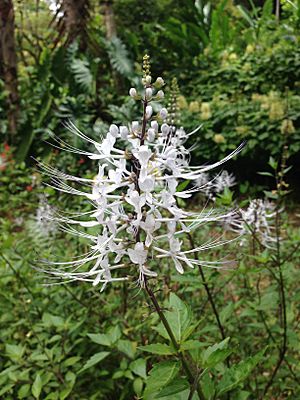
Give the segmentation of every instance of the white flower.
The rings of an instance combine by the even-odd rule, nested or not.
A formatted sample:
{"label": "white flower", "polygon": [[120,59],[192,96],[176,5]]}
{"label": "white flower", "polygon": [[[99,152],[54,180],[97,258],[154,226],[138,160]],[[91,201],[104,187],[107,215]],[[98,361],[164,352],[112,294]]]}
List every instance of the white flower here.
{"label": "white flower", "polygon": [[134,98],[137,97],[137,92],[135,88],[131,88],[129,91],[129,95]]}
{"label": "white flower", "polygon": [[149,87],[147,89],[146,87],[145,94],[146,99],[151,99],[151,98],[153,94],[153,90]]}
{"label": "white flower", "polygon": [[110,126],[109,131],[112,136],[116,138],[118,137],[119,133],[119,127],[118,129],[117,125],[113,124],[111,125]]}
{"label": "white flower", "polygon": [[160,111],[160,113],[159,113],[161,118],[164,120],[167,118],[168,114],[167,110],[166,108],[162,108]]}
{"label": "white flower", "polygon": [[120,135],[122,139],[127,139],[129,132],[127,127],[125,126],[120,126]]}
{"label": "white flower", "polygon": [[156,84],[161,87],[162,86],[164,85],[164,81],[162,77],[158,77],[156,80]]}
{"label": "white flower", "polygon": [[163,99],[164,98],[164,94],[163,90],[159,90],[156,95],[158,99]]}
{"label": "white flower", "polygon": [[[101,143],[90,138],[69,122],[69,128],[76,136],[88,142],[93,150],[85,151],[63,143],[64,148],[99,162],[98,173],[94,178],[85,178],[73,176],[59,171],[47,165],[42,165],[46,174],[52,179],[49,185],[65,193],[80,196],[88,200],[89,209],[72,215],[56,213],[52,220],[61,225],[66,232],[84,238],[90,242],[89,250],[80,258],[64,262],[46,262],[48,272],[59,279],[64,278],[70,281],[77,280],[89,282],[95,286],[102,284],[102,291],[109,282],[125,281],[132,278],[129,274],[131,264],[138,265],[135,276],[143,286],[146,277],[154,277],[161,268],[159,264],[151,270],[147,264],[148,259],[155,261],[165,258],[172,260],[177,271],[182,274],[186,266],[190,268],[199,265],[218,267],[218,263],[195,259],[192,255],[224,244],[223,241],[212,240],[193,249],[184,250],[182,237],[192,230],[205,223],[222,220],[228,216],[219,214],[212,210],[196,212],[180,208],[176,201],[179,198],[188,198],[194,194],[212,187],[215,193],[224,184],[233,185],[232,175],[222,173],[210,181],[207,173],[236,155],[243,147],[242,145],[222,160],[210,165],[190,167],[190,149],[185,147],[186,140],[198,131],[200,127],[187,134],[183,128],[177,128],[151,119],[153,111],[150,103],[154,94],[149,78],[145,84],[145,96],[141,101],[146,113],[141,120],[132,121],[128,126],[112,124]],[[163,108],[159,112],[160,120],[165,120],[169,113]],[[178,190],[181,181],[194,182],[182,190]],[[261,216],[260,232],[268,230]],[[135,88],[130,88],[130,96],[137,98],[138,94]],[[162,78],[158,78],[154,86],[165,84]],[[237,223],[233,229],[238,231],[243,228]],[[156,99],[162,96],[162,91],[158,91]],[[245,219],[251,219],[248,214]],[[89,233],[91,226],[93,230]]]}
{"label": "white flower", "polygon": [[141,266],[145,264],[147,258],[148,252],[149,251],[145,250],[144,245],[142,242],[137,242],[134,247],[134,249],[128,248],[128,254],[131,261],[135,264],[137,264]]}
{"label": "white flower", "polygon": [[152,106],[147,106],[145,111],[146,113],[146,119],[150,119],[152,115],[153,111]]}

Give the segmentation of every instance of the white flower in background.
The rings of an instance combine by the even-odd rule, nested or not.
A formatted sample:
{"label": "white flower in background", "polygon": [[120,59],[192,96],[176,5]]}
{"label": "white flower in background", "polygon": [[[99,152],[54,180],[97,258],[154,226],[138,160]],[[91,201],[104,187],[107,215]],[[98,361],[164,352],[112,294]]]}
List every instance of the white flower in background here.
{"label": "white flower in background", "polygon": [[195,184],[198,188],[200,192],[210,199],[215,200],[215,195],[219,193],[223,193],[226,188],[230,188],[236,184],[236,180],[233,174],[228,173],[228,171],[224,170],[220,173],[211,178],[208,173],[203,173],[196,181],[195,179]]}
{"label": "white flower in background", "polygon": [[43,238],[53,236],[57,233],[58,229],[57,223],[55,220],[55,212],[56,212],[55,208],[50,205],[47,200],[46,196],[41,196],[39,201],[39,205],[36,212],[35,219],[35,223],[37,231],[42,234]]}
{"label": "white flower in background", "polygon": [[[242,235],[255,235],[261,244],[266,247],[272,247],[276,241],[276,236],[274,232],[274,225],[276,213],[276,205],[267,200],[255,199],[250,201],[248,208],[244,210],[242,209],[237,212],[233,218],[229,218],[227,222],[227,228]],[[245,240],[240,243],[244,244]]]}
{"label": "white flower in background", "polygon": [[[177,203],[177,198],[188,198],[200,190],[197,184],[178,192],[178,184],[184,180],[195,181],[203,179],[203,174],[221,165],[241,151],[243,144],[222,160],[211,165],[199,166],[189,166],[190,150],[185,147],[186,140],[200,128],[190,133],[165,122],[169,112],[163,107],[157,116],[153,116],[153,110],[150,103],[164,97],[161,87],[165,83],[160,77],[153,84],[148,72],[143,78],[144,90],[139,94],[135,88],[130,89],[130,96],[141,100],[143,108],[143,118],[126,126],[111,125],[104,139],[99,143],[85,135],[70,122],[69,127],[74,134],[89,143],[95,149],[90,151],[78,150],[64,142],[64,149],[83,155],[99,162],[99,170],[97,176],[93,179],[72,176],[59,171],[52,167],[41,164],[44,170],[51,178],[51,186],[61,191],[86,198],[94,209],[71,216],[60,215],[54,219],[65,226],[64,231],[88,239],[91,243],[89,252],[80,258],[65,262],[48,262],[48,272],[60,279],[88,281],[95,285],[102,284],[102,289],[110,282],[137,278],[142,286],[147,276],[151,277],[159,275],[163,265],[157,260],[165,258],[172,260],[178,272],[183,273],[185,267],[193,267],[199,265],[217,267],[219,263],[208,262],[194,258],[193,254],[224,244],[223,240],[215,240],[187,251],[183,251],[183,238],[187,233],[205,223],[222,220],[225,216],[211,209],[198,212],[191,212],[180,208]],[[93,233],[87,233],[83,228],[93,227]],[[74,224],[80,228],[75,230]]]}

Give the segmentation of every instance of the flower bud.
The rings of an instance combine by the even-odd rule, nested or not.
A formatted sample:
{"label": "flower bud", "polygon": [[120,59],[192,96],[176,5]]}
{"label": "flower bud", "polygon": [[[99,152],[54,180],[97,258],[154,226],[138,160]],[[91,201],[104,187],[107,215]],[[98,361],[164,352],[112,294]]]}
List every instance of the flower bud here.
{"label": "flower bud", "polygon": [[128,134],[129,132],[127,127],[125,126],[120,126],[120,135],[122,139],[127,139]]}
{"label": "flower bud", "polygon": [[164,97],[164,92],[161,90],[159,90],[156,95],[158,97],[156,98],[163,99]]}
{"label": "flower bud", "polygon": [[129,95],[134,98],[137,97],[137,92],[135,88],[131,88],[129,91]]}
{"label": "flower bud", "polygon": [[132,130],[135,134],[138,130],[139,128],[139,122],[137,121],[133,121],[132,124]]}
{"label": "flower bud", "polygon": [[160,111],[160,116],[163,120],[167,118],[168,114],[167,110],[166,108],[162,108]]}
{"label": "flower bud", "polygon": [[146,109],[146,119],[150,119],[152,115],[153,111],[152,106],[147,106]]}
{"label": "flower bud", "polygon": [[149,75],[148,74],[145,78],[145,80],[146,84],[150,84],[151,82],[151,76]]}
{"label": "flower bud", "polygon": [[151,121],[151,128],[153,128],[157,134],[159,126],[157,121]]}
{"label": "flower bud", "polygon": [[109,130],[110,134],[114,137],[117,137],[119,133],[119,129],[118,129],[117,125],[113,124],[111,125],[110,126]]}
{"label": "flower bud", "polygon": [[148,140],[149,142],[153,142],[155,139],[156,134],[154,129],[153,128],[149,128],[147,132]]}
{"label": "flower bud", "polygon": [[170,131],[170,128],[168,124],[164,123],[163,125],[162,123],[161,130],[162,134],[164,135],[168,135]]}
{"label": "flower bud", "polygon": [[156,85],[160,87],[162,87],[164,85],[164,81],[162,77],[158,77],[156,80]]}
{"label": "flower bud", "polygon": [[150,99],[152,97],[153,93],[152,89],[150,88],[146,88],[145,93],[146,99]]}

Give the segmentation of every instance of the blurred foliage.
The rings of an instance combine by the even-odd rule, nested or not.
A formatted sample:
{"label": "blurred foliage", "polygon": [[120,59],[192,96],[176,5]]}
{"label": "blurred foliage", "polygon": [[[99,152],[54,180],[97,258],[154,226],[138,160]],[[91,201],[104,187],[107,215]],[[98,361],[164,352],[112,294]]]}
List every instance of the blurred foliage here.
{"label": "blurred foliage", "polygon": [[[113,38],[107,36],[102,2],[91,0],[86,29],[75,41],[67,43],[65,34],[60,28],[64,15],[48,9],[55,1],[14,0],[15,13],[20,111],[18,134],[13,138],[8,130],[6,110],[8,94],[0,75],[0,130],[5,143],[0,150],[0,226],[1,230],[0,277],[1,338],[0,347],[0,399],[82,400],[111,399],[155,398],[187,400],[188,392],[177,362],[169,356],[173,350],[164,336],[156,317],[136,286],[114,285],[102,294],[87,285],[44,286],[44,275],[35,270],[36,260],[73,257],[86,250],[86,243],[58,232],[54,237],[39,237],[34,227],[39,196],[42,192],[54,206],[59,202],[64,210],[85,210],[86,205],[53,192],[52,188],[41,186],[42,177],[30,167],[32,155],[71,174],[93,177],[97,169],[89,161],[52,147],[56,136],[79,148],[84,145],[69,133],[63,125],[70,119],[91,138],[99,139],[111,122],[125,123],[134,119],[137,114],[135,103],[124,95],[130,86],[138,85],[142,57],[146,50],[151,55],[153,71],[169,82],[176,75],[181,88],[180,104],[182,125],[188,130],[203,124],[195,139],[198,146],[192,153],[196,164],[220,159],[245,139],[248,143],[237,162],[230,164],[242,180],[266,165],[270,155],[280,158],[283,145],[287,145],[296,173],[299,166],[300,134],[300,62],[299,39],[300,17],[299,2],[282,1],[279,18],[274,15],[273,2],[235,2],[223,0],[204,1],[154,0],[115,0],[111,3],[116,32]],[[282,309],[278,283],[280,274],[275,262],[276,254],[269,249],[256,249],[253,237],[240,247],[234,241],[225,250],[217,250],[208,256],[215,260],[231,254],[239,267],[229,271],[205,270],[205,281],[211,290],[229,341],[222,341],[198,271],[189,271],[180,277],[166,264],[160,264],[164,273],[158,283],[160,289],[157,295],[172,319],[175,307],[188,315],[187,323],[196,329],[182,347],[204,369],[200,379],[208,399],[227,399],[227,391],[235,400],[258,399],[276,366],[282,335],[282,325],[278,317]],[[288,349],[268,398],[299,399],[299,287],[299,219],[296,212],[282,215],[282,271],[287,293]],[[241,197],[243,207],[248,203],[248,195],[274,186],[271,176],[265,175],[265,181],[255,186],[242,181],[237,197],[229,190],[218,196],[216,203],[221,208]],[[205,226],[194,234],[200,243],[212,234]],[[193,198],[187,206],[198,208],[204,199]],[[221,226],[215,226],[213,232],[219,235],[225,234]],[[265,191],[275,201],[277,191]],[[170,291],[177,294],[178,298],[169,296]],[[229,356],[231,367],[226,364]]]}

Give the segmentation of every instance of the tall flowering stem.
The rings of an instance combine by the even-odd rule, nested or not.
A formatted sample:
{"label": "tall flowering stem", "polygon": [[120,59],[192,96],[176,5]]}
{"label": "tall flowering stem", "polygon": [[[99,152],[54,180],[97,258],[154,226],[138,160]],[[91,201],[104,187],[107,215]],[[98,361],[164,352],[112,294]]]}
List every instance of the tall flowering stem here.
{"label": "tall flowering stem", "polygon": [[191,386],[191,391],[194,391],[194,387],[198,394],[200,400],[206,400],[201,387],[198,381],[197,383],[198,377],[197,373],[195,378],[193,371],[190,366],[190,364],[187,360],[182,352],[181,352],[179,344],[178,344],[170,326],[160,306],[154,293],[148,284],[147,279],[145,281],[145,290],[149,297],[160,319],[168,334],[173,346],[177,353],[177,355],[181,362],[184,370],[187,376],[189,382]]}

